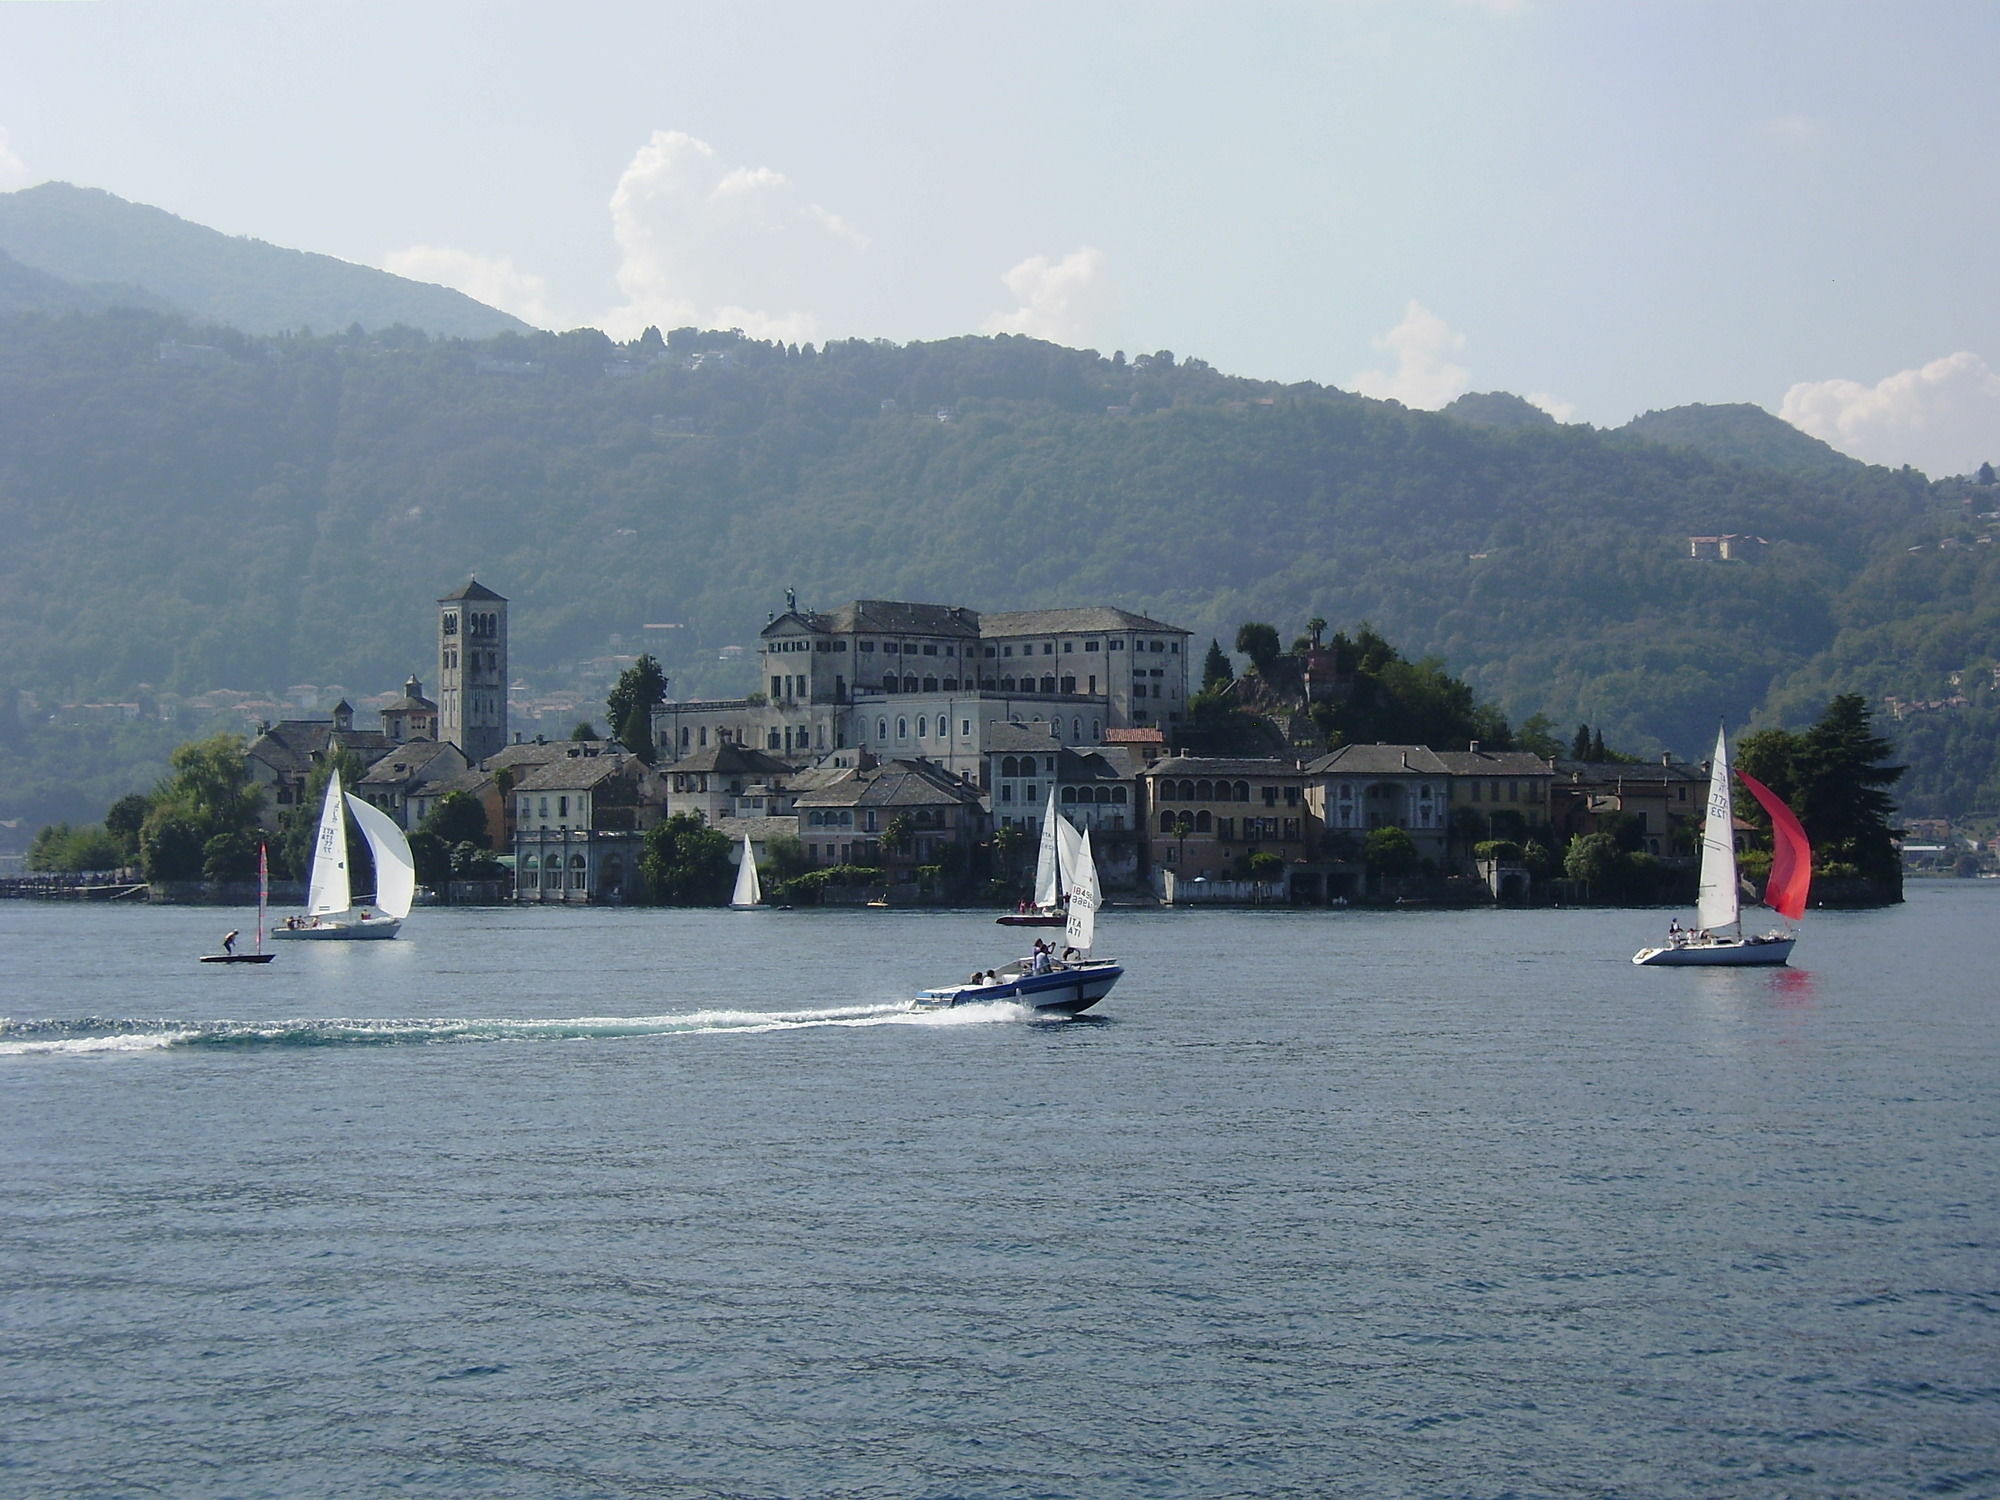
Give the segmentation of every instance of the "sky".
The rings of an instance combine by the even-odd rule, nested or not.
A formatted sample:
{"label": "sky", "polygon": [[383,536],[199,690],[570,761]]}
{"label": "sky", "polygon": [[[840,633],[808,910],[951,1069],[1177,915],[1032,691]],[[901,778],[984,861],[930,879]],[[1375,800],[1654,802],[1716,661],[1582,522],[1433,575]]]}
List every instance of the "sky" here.
{"label": "sky", "polygon": [[545,328],[730,327],[791,342],[1016,332],[1110,353],[1172,351],[1254,379],[1309,380],[1433,409],[1465,391],[1512,390],[1564,420],[1607,426],[1684,403],[1754,402],[1858,458],[1950,475],[2000,457],[2000,4],[1826,0],[1343,0],[790,3],[579,0],[570,5],[344,0],[340,4],[0,0],[0,191],[54,179],[103,189],[218,229],[448,284]]}

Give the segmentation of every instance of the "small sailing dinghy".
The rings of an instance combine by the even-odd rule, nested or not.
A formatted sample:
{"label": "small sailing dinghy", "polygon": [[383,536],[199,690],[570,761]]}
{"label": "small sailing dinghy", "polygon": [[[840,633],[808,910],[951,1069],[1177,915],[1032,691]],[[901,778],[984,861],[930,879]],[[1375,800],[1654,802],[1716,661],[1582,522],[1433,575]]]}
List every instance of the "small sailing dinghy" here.
{"label": "small sailing dinghy", "polygon": [[[409,844],[397,824],[376,807],[342,790],[337,769],[329,778],[318,827],[309,882],[306,915],[289,919],[271,933],[275,939],[344,941],[394,938],[415,901],[415,872]],[[347,858],[345,813],[351,813],[368,844],[375,864],[377,887],[372,903],[357,905],[352,898]]]}
{"label": "small sailing dinghy", "polygon": [[1097,912],[1102,900],[1086,830],[1078,835],[1077,856],[1072,866],[1072,883],[1067,894],[1066,947],[1059,959],[1050,945],[1037,938],[1034,954],[972,977],[965,983],[920,991],[911,1008],[926,1010],[1000,1001],[1018,1004],[1040,1012],[1075,1015],[1085,1011],[1107,995],[1124,972],[1121,966],[1109,960],[1091,957]]}
{"label": "small sailing dinghy", "polygon": [[[1682,932],[1676,927],[1666,946],[1644,948],[1634,955],[1633,964],[1649,966],[1731,966],[1787,964],[1797,938],[1790,930],[1749,937],[1742,932],[1741,895],[1733,834],[1731,767],[1725,733],[1718,731],[1705,813],[1695,929]],[[1763,902],[1794,922],[1802,916],[1810,883],[1812,851],[1797,817],[1772,791],[1755,778],[1739,771],[1734,773],[1772,818],[1774,846],[1772,867]]]}
{"label": "small sailing dinghy", "polygon": [[[224,953],[203,955],[199,962],[221,964],[262,964],[271,962],[276,953],[266,952],[264,946],[268,892],[268,868],[267,847],[260,843],[259,850],[258,873],[259,878],[256,939],[256,951],[247,953],[234,952],[233,946],[226,946]],[[225,943],[229,943],[237,934],[231,933]]]}
{"label": "small sailing dinghy", "polygon": [[742,849],[730,907],[737,910],[761,909],[761,887],[750,836],[746,833],[743,839]]}
{"label": "small sailing dinghy", "polygon": [[1078,829],[1058,812],[1056,787],[1051,786],[1043,821],[1038,850],[1033,904],[995,919],[999,925],[1060,927],[1066,925],[1067,919],[1062,896],[1071,883],[1064,876],[1075,869],[1078,844],[1082,836]]}

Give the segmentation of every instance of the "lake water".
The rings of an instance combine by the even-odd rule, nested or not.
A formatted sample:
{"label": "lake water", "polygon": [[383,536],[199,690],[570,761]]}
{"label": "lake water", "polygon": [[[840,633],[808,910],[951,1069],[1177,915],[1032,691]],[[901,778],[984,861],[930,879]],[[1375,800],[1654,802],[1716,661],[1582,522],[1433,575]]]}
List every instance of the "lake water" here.
{"label": "lake water", "polygon": [[0,902],[0,1493],[38,1497],[165,1496],[1654,1497],[2000,1495],[2000,1075],[1993,968],[2000,889],[1958,882],[1919,887],[1899,910],[1809,916],[1791,969],[1638,970],[1628,956],[1663,933],[1668,912],[1104,912],[1099,947],[1129,971],[1097,1013],[1038,1022],[1006,1007],[913,1017],[904,997],[1005,957],[1023,942],[982,913],[426,910],[393,943],[285,946],[269,967],[196,964],[246,913]]}

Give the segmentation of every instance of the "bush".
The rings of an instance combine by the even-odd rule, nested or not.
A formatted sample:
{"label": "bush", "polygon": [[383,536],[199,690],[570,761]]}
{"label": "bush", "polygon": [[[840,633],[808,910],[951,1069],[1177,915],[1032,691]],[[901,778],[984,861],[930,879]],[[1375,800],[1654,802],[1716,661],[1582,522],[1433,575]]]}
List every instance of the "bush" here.
{"label": "bush", "polygon": [[1502,863],[1520,863],[1524,858],[1522,846],[1513,840],[1485,840],[1475,845],[1473,851],[1475,859]]}

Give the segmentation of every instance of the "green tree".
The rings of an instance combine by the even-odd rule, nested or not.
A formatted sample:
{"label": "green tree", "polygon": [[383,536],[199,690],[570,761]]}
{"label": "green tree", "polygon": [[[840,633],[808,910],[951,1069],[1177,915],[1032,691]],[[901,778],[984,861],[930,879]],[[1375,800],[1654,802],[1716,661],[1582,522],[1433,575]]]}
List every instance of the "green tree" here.
{"label": "green tree", "polygon": [[485,803],[473,793],[461,790],[449,792],[434,805],[419,824],[419,831],[435,835],[447,848],[471,841],[483,850],[490,848]]}
{"label": "green tree", "polygon": [[644,654],[621,674],[606,699],[609,721],[620,742],[649,765],[655,762],[658,752],[653,737],[652,712],[665,699],[668,682],[660,663],[650,654]]}
{"label": "green tree", "polygon": [[1595,891],[1615,884],[1623,854],[1611,834],[1594,832],[1587,835],[1573,835],[1564,855],[1563,871],[1566,878],[1582,883]]}
{"label": "green tree", "polygon": [[649,830],[644,837],[640,865],[654,904],[685,906],[720,906],[726,904],[733,887],[734,869],[730,860],[731,845],[727,837],[690,812],[673,815]]}
{"label": "green tree", "polygon": [[104,826],[107,834],[117,841],[125,863],[137,862],[140,831],[152,807],[152,799],[143,793],[130,793],[114,802],[105,814]]}
{"label": "green tree", "polygon": [[1205,693],[1211,692],[1225,685],[1232,679],[1233,673],[1229,659],[1220,646],[1218,640],[1212,638],[1203,666],[1200,690]]}
{"label": "green tree", "polygon": [[1408,832],[1399,827],[1391,825],[1370,830],[1364,842],[1363,863],[1368,870],[1379,876],[1395,878],[1413,873],[1421,863],[1421,855]]}
{"label": "green tree", "polygon": [[590,721],[584,720],[574,725],[568,738],[573,741],[594,741],[602,738],[594,724]]}
{"label": "green tree", "polygon": [[421,827],[408,836],[417,883],[443,896],[451,879],[453,862],[451,847],[439,835]]}
{"label": "green tree", "polygon": [[[1846,866],[1898,899],[1901,892],[1901,862],[1895,847],[1894,802],[1886,790],[1905,774],[1904,766],[1886,764],[1894,748],[1874,731],[1867,701],[1856,693],[1833,697],[1819,719],[1802,734],[1770,729],[1745,736],[1736,747],[1735,765],[1771,788],[1797,815],[1812,845],[1816,870],[1831,874],[1831,866]],[[1753,821],[1768,827],[1768,820],[1751,798],[1738,797],[1738,808]]]}
{"label": "green tree", "polygon": [[178,746],[170,755],[171,774],[159,784],[141,829],[141,864],[149,880],[234,879],[254,871],[262,793],[249,771],[242,735],[222,734]]}
{"label": "green tree", "polygon": [[1239,626],[1235,641],[1235,649],[1249,658],[1253,667],[1261,673],[1266,673],[1282,654],[1281,638],[1275,627],[1265,623],[1247,622]]}

